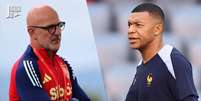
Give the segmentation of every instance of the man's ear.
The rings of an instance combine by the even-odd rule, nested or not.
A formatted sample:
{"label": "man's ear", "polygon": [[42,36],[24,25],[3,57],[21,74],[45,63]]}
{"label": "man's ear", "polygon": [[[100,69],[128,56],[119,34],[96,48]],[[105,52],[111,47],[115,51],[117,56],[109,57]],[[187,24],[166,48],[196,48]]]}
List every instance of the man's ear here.
{"label": "man's ear", "polygon": [[163,24],[161,22],[160,24],[156,24],[154,30],[154,35],[158,36],[159,35],[163,32]]}
{"label": "man's ear", "polygon": [[28,26],[27,28],[28,34],[29,32],[30,38],[31,38],[35,40],[37,39],[35,31],[33,28]]}

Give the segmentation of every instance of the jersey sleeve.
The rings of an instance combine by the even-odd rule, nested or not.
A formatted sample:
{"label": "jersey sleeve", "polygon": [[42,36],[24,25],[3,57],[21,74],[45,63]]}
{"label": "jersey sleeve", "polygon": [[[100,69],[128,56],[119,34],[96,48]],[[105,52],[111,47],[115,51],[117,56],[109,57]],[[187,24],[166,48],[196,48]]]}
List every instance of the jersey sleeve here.
{"label": "jersey sleeve", "polygon": [[50,99],[48,95],[43,89],[41,83],[39,69],[38,70],[36,62],[31,61],[27,60],[20,61],[18,69],[16,71],[16,88],[18,92],[19,96],[21,100],[22,101],[50,101]]}
{"label": "jersey sleeve", "polygon": [[184,98],[180,101],[198,101],[198,99],[194,96],[189,96]]}
{"label": "jersey sleeve", "polygon": [[66,66],[67,65],[70,75],[70,77],[72,85],[72,90],[73,94],[72,95],[72,99],[78,99],[80,101],[91,101],[89,97],[87,95],[82,89],[78,83],[77,79],[73,73],[72,67],[71,67],[67,61],[65,61]]}
{"label": "jersey sleeve", "polygon": [[[175,74],[176,84],[177,93],[176,96],[179,100],[180,101],[197,101],[198,97],[198,96],[193,80],[192,71],[192,67],[190,63],[183,55],[179,54],[175,54],[171,56]],[[189,99],[195,99],[193,100],[187,100]]]}

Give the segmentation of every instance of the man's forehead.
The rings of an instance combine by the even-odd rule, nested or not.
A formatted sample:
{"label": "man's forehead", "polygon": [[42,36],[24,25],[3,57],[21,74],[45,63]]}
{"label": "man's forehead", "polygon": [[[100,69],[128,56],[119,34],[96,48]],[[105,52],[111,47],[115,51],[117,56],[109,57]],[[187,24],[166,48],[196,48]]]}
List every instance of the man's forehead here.
{"label": "man's forehead", "polygon": [[38,6],[33,8],[29,13],[31,13],[33,15],[38,15],[36,16],[43,15],[41,16],[50,15],[57,15],[57,13],[54,9],[49,6],[45,6],[47,5],[43,6]]}
{"label": "man's forehead", "polygon": [[131,13],[128,18],[129,21],[136,20],[146,20],[151,18],[150,14],[147,12],[133,12],[135,13]]}
{"label": "man's forehead", "polygon": [[59,19],[57,13],[54,9],[47,5],[38,5],[40,6],[36,6],[32,8],[29,12],[27,16],[27,24],[30,25],[34,25],[46,23],[48,22],[49,23],[54,23],[58,21],[54,21],[52,20],[57,20]]}

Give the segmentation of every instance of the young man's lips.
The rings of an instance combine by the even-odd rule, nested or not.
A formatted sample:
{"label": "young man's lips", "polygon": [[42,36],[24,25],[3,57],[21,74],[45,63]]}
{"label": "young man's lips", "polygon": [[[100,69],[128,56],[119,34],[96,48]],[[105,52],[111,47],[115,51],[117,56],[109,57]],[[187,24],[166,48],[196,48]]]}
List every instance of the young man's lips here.
{"label": "young man's lips", "polygon": [[131,38],[130,36],[129,40],[130,42],[133,41],[139,40],[139,38],[132,38],[134,37]]}
{"label": "young man's lips", "polygon": [[129,43],[132,44],[137,43],[135,42],[139,40],[139,38],[135,38],[131,37],[133,38],[130,37],[129,39]]}

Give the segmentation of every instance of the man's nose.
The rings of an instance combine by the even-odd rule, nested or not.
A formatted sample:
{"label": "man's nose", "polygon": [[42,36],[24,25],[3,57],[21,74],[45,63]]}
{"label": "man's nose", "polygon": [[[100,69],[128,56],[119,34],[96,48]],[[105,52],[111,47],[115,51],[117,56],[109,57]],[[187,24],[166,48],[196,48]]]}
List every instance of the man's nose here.
{"label": "man's nose", "polygon": [[135,33],[136,32],[136,28],[132,25],[131,24],[128,28],[128,33]]}
{"label": "man's nose", "polygon": [[55,35],[60,35],[61,33],[61,29],[58,27],[56,27]]}

